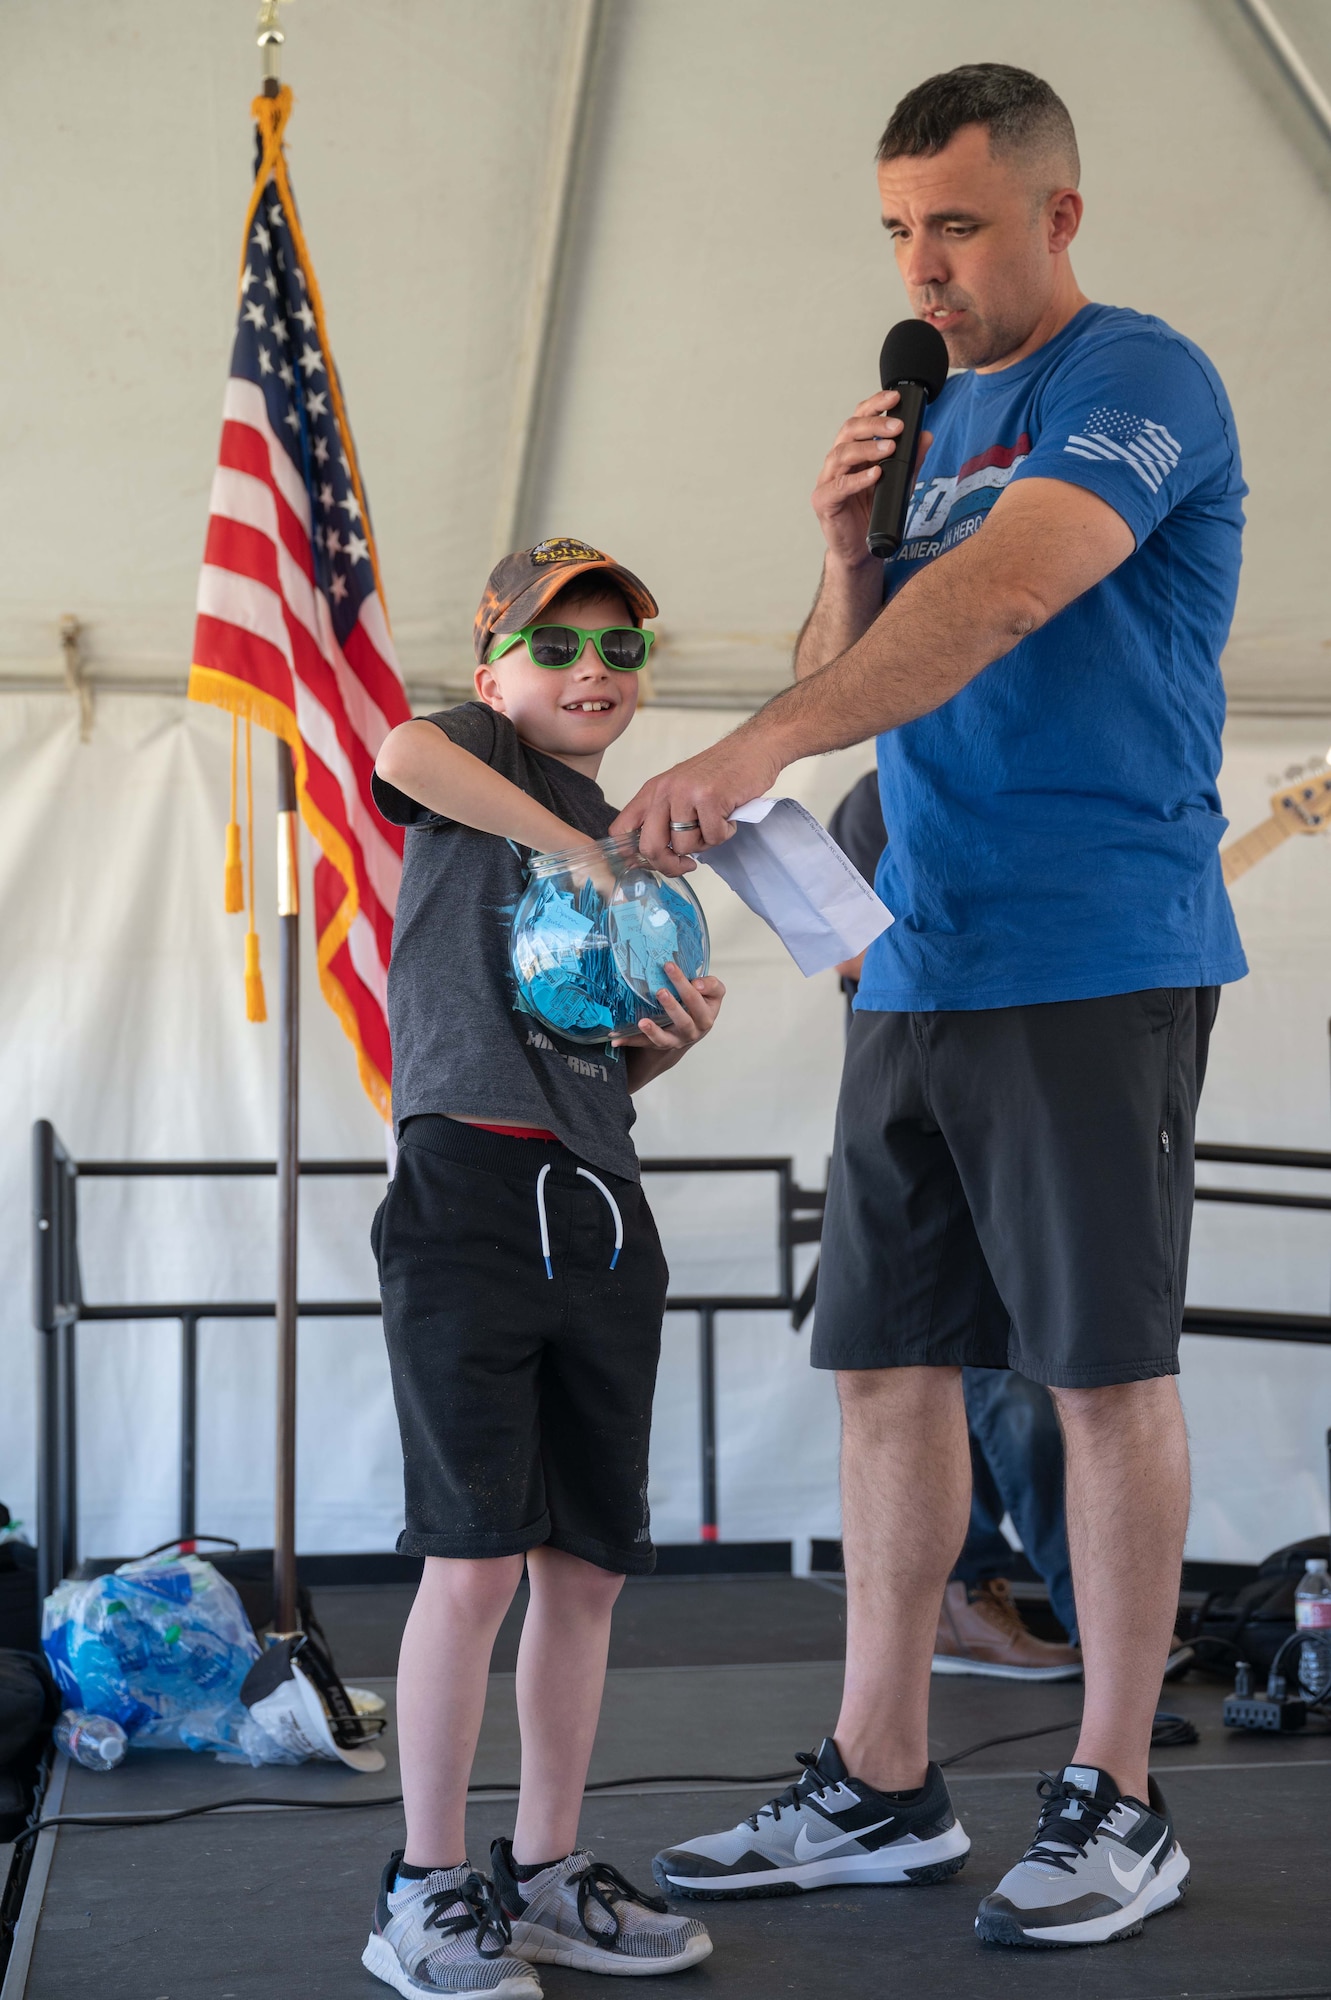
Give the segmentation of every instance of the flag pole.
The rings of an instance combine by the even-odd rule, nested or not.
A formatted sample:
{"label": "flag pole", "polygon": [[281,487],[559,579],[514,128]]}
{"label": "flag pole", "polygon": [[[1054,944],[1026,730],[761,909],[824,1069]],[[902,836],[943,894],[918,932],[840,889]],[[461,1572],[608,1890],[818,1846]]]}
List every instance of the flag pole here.
{"label": "flag pole", "polygon": [[[295,1534],[296,1456],[299,1110],[299,893],[297,861],[297,801],[294,762],[287,741],[277,737],[277,792],[279,959],[279,1065],[278,1072],[276,1346],[277,1350],[276,1461],[273,1580],[275,1633],[292,1635],[298,1628]],[[279,91],[283,36],[278,21],[278,0],[263,0],[257,25],[265,96],[275,97]]]}
{"label": "flag pole", "polygon": [[276,1631],[288,1634],[298,1630],[295,1551],[299,1122],[299,895],[297,864],[297,810],[295,770],[287,741],[277,738],[279,973],[279,1036],[277,1179],[278,1215],[278,1262],[276,1292],[277,1393],[276,1479],[274,1546],[274,1622]]}

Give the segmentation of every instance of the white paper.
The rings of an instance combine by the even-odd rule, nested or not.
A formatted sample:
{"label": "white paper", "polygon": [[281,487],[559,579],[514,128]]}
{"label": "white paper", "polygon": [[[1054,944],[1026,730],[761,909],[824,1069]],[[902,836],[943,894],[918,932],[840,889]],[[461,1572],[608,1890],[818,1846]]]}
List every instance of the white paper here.
{"label": "white paper", "polygon": [[805,976],[813,976],[857,955],[895,920],[892,915],[824,828],[798,801],[788,798],[761,798],[735,808],[729,816],[738,824],[735,834],[722,845],[700,851],[698,858],[707,863],[780,938]]}

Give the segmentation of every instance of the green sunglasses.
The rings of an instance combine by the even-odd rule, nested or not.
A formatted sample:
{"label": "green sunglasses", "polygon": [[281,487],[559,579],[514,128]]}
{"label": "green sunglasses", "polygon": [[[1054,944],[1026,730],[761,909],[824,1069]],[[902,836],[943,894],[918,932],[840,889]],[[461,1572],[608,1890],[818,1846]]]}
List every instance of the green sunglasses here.
{"label": "green sunglasses", "polygon": [[490,653],[488,663],[492,665],[520,643],[525,643],[529,658],[539,667],[562,669],[576,664],[588,642],[592,643],[604,664],[615,671],[638,672],[645,666],[656,634],[633,627],[611,627],[593,631],[562,624],[532,624],[498,641]]}

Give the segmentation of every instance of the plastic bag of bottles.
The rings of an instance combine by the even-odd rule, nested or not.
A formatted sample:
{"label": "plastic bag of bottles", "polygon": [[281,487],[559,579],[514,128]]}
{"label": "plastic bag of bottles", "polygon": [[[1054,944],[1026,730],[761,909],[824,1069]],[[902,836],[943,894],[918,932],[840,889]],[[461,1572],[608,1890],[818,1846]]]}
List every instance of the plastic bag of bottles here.
{"label": "plastic bag of bottles", "polygon": [[132,1744],[214,1751],[230,1760],[239,1756],[250,1762],[285,1761],[239,1701],[240,1685],[260,1650],[236,1590],[211,1564],[197,1556],[164,1554],[128,1563],[108,1575],[85,1581],[67,1579],[45,1600],[41,1643],[66,1705],[116,1722]]}

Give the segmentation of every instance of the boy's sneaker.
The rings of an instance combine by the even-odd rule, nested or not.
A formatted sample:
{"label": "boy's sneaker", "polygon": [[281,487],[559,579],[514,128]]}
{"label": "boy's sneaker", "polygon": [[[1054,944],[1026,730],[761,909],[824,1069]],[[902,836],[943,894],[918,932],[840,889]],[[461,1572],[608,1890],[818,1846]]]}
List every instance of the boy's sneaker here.
{"label": "boy's sneaker", "polygon": [[1189,1864],[1176,1840],[1166,1804],[1153,1779],[1148,1781],[1148,1804],[1120,1794],[1111,1777],[1093,1767],[1069,1765],[1057,1779],[1048,1776],[1039,1788],[1044,1801],[1034,1841],[1024,1856],[980,1906],[974,1928],[985,1941],[1018,1946],[1051,1947],[1110,1942],[1140,1933],[1145,1919],[1182,1900],[1188,1884]]}
{"label": "boy's sneaker", "polygon": [[800,1780],[730,1831],[700,1837],[658,1854],[653,1864],[654,1879],[668,1894],[703,1899],[729,1899],[791,1894],[833,1884],[868,1883],[937,1883],[961,1869],[971,1842],[955,1818],[942,1772],[931,1762],[923,1786],[908,1796],[883,1795],[849,1775],[833,1740],[828,1737],[816,1754],[798,1754],[806,1773]]}
{"label": "boy's sneaker", "polygon": [[702,1922],[670,1913],[663,1899],[641,1893],[609,1864],[596,1862],[588,1851],[577,1851],[525,1880],[518,1880],[509,1840],[495,1840],[490,1854],[495,1884],[511,1928],[513,1952],[525,1959],[610,1975],[647,1976],[685,1969],[711,1954],[712,1942]]}
{"label": "boy's sneaker", "polygon": [[394,1887],[403,1854],[393,1854],[382,1878],[371,1935],[362,1956],[364,1967],[404,1996],[447,1994],[461,2000],[541,2000],[539,1979],[524,1961],[510,1953],[510,1925],[491,1882],[464,1865]]}

